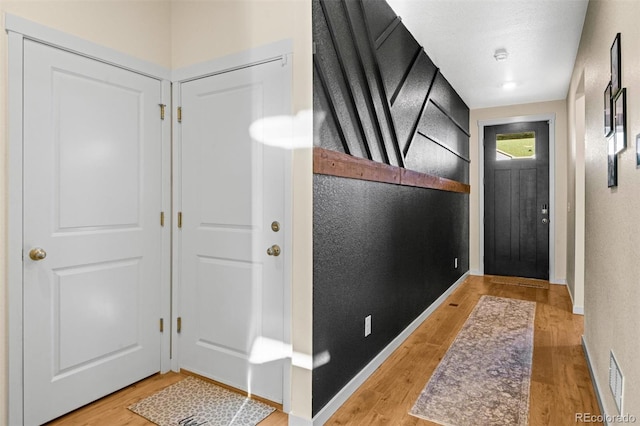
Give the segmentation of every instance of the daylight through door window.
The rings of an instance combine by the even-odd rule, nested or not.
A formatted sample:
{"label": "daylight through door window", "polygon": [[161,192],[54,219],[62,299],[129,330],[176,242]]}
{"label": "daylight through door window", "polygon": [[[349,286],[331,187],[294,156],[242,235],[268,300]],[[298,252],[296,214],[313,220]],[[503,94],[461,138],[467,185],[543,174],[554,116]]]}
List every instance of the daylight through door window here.
{"label": "daylight through door window", "polygon": [[535,132],[522,132],[520,133],[498,134],[496,137],[496,160],[531,159],[535,159]]}

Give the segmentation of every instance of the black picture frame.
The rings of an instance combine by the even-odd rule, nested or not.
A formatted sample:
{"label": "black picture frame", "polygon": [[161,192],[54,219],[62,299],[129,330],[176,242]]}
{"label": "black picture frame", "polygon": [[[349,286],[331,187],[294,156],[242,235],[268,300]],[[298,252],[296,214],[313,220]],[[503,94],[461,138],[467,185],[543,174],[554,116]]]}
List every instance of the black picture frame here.
{"label": "black picture frame", "polygon": [[636,167],[639,168],[640,168],[640,134],[636,135]]}
{"label": "black picture frame", "polygon": [[622,87],[621,80],[621,33],[618,32],[610,49],[611,71],[611,75],[612,95],[614,98]]}
{"label": "black picture frame", "polygon": [[612,85],[610,80],[604,92],[604,136],[608,137],[612,134],[613,130],[613,117],[612,112],[613,100],[611,91]]}
{"label": "black picture frame", "polygon": [[608,174],[608,188],[617,187],[617,155],[615,152],[615,137],[608,138],[608,168],[607,166]]}
{"label": "black picture frame", "polygon": [[627,146],[626,105],[626,88],[622,88],[613,101],[613,123],[614,131],[613,131],[615,142],[615,153],[617,154],[624,150]]}

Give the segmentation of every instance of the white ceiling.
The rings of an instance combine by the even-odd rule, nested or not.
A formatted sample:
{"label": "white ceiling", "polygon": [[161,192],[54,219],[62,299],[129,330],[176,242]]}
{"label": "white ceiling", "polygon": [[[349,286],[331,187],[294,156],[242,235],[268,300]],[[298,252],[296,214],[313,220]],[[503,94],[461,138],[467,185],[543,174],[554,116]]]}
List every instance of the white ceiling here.
{"label": "white ceiling", "polygon": [[[566,98],[588,4],[588,0],[387,0],[391,6],[437,66],[471,109],[555,100]],[[509,52],[507,61],[497,62],[494,58],[495,50],[503,48]],[[516,82],[516,87],[509,90],[501,87],[507,81]]]}

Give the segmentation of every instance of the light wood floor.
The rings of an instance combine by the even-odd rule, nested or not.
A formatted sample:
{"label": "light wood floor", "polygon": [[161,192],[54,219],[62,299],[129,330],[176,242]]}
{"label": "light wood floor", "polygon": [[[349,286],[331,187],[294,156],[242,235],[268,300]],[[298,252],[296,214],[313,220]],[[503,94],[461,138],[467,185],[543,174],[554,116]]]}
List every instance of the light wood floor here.
{"label": "light wood floor", "polygon": [[[580,340],[583,330],[583,317],[571,314],[571,303],[565,286],[551,285],[549,290],[491,283],[489,277],[469,277],[391,356],[328,421],[327,425],[435,425],[433,423],[410,416],[408,412],[480,297],[485,294],[533,301],[537,302],[535,325],[533,362],[531,384],[529,424],[533,426],[544,425],[575,425],[575,413],[600,414]],[[153,376],[50,423],[52,425],[150,425],[148,421],[127,410],[127,406],[183,378],[185,374],[169,373]],[[287,415],[278,410],[262,422],[261,426],[287,425]]]}

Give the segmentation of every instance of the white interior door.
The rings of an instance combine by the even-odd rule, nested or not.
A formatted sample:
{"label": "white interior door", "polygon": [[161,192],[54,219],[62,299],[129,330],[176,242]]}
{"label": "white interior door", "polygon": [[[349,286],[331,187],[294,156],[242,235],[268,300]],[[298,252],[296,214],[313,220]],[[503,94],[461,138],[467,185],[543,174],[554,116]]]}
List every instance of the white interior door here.
{"label": "white interior door", "polygon": [[[157,105],[162,102],[160,81],[32,41],[25,41],[24,52],[24,308],[24,420],[27,425],[40,424],[143,378],[160,370],[160,331],[161,236],[159,218],[161,207],[161,124]],[[29,253],[34,247],[47,251],[44,260],[32,260]]]}
{"label": "white interior door", "polygon": [[[279,60],[180,84],[182,110],[180,163],[181,179],[179,194],[183,216],[179,239],[181,245],[179,262],[180,296],[178,314],[183,321],[179,337],[179,367],[281,403],[283,395],[283,338],[284,255],[267,254],[267,249],[275,245],[286,251],[284,231],[284,159],[289,150],[262,144],[261,127],[254,125],[253,139],[249,127],[260,119],[289,113],[289,83],[285,65]],[[280,230],[271,229],[273,221],[280,223]]]}

